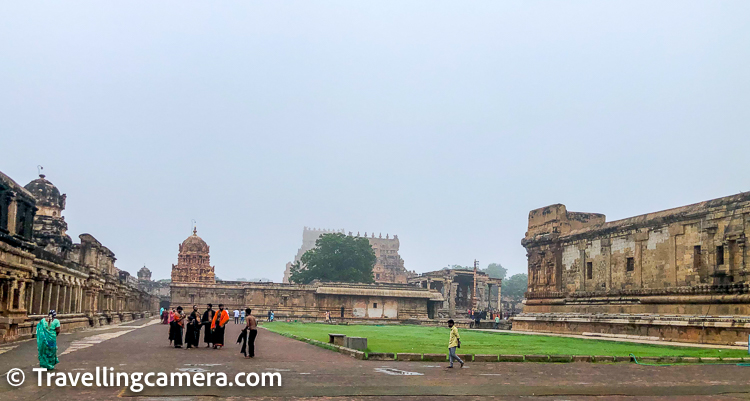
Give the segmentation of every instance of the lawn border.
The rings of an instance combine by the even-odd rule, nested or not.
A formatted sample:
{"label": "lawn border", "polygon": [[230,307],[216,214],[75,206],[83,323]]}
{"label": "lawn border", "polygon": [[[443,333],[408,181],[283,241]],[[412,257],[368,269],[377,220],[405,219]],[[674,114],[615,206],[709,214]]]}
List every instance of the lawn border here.
{"label": "lawn border", "polygon": [[[481,360],[476,360],[476,354],[463,354],[459,356],[467,362],[503,362],[556,363],[636,363],[648,366],[666,366],[674,364],[735,364],[745,362],[750,362],[750,356],[745,358],[687,357],[642,357],[570,355],[531,355],[479,354]],[[284,332],[277,332],[265,329],[276,334],[323,348],[332,351],[337,352],[358,360],[370,360],[400,362],[402,361],[439,362],[447,361],[447,354],[413,353],[384,353],[366,352],[307,338]],[[398,355],[404,355],[403,359]]]}

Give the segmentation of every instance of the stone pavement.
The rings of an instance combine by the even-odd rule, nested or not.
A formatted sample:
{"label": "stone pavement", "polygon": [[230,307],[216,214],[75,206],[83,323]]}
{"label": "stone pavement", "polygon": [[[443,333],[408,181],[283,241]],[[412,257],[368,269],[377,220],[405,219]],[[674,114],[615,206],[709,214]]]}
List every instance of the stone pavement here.
{"label": "stone pavement", "polygon": [[247,360],[239,354],[239,346],[233,344],[241,328],[229,322],[225,349],[175,349],[168,346],[167,326],[142,320],[119,326],[62,335],[59,341],[61,360],[57,370],[63,372],[94,372],[96,367],[113,367],[116,372],[159,372],[192,371],[225,372],[231,381],[238,372],[279,372],[284,380],[281,387],[208,387],[147,388],[139,394],[122,387],[38,387],[32,368],[37,366],[35,341],[4,345],[7,350],[0,354],[0,370],[3,374],[12,368],[20,368],[26,373],[26,383],[15,389],[0,377],[0,400],[93,400],[122,398],[160,400],[186,400],[219,397],[266,399],[314,398],[323,397],[339,400],[384,398],[392,400],[473,399],[524,400],[619,400],[648,399],[671,400],[750,400],[750,368],[731,365],[709,365],[653,367],[630,364],[601,364],[579,363],[556,364],[516,363],[469,363],[465,369],[445,369],[447,363],[362,361],[262,330],[257,339],[257,358]]}

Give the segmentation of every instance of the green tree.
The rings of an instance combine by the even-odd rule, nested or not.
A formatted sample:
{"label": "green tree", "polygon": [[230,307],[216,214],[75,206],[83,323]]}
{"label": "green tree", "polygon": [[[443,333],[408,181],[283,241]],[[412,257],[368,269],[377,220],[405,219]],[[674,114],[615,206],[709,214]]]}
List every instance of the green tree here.
{"label": "green tree", "polygon": [[348,236],[341,233],[323,234],[317,241],[314,248],[305,252],[298,262],[291,267],[290,281],[295,283],[306,284],[316,280],[328,282],[346,282],[369,283],[374,282],[372,270],[375,264],[376,256],[367,238],[361,237]]}
{"label": "green tree", "polygon": [[482,270],[492,278],[506,279],[505,278],[507,274],[507,269],[502,266],[501,264],[497,263],[490,263],[487,268]]}
{"label": "green tree", "polygon": [[515,274],[507,279],[503,280],[501,286],[501,292],[503,297],[508,297],[517,302],[521,301],[524,297],[527,289],[528,283],[528,279],[527,274]]}

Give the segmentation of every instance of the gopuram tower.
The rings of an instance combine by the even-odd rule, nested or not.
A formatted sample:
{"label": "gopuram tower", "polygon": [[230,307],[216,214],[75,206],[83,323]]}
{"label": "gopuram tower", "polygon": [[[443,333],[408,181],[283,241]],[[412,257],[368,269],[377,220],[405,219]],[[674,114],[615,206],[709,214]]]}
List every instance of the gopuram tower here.
{"label": "gopuram tower", "polygon": [[197,236],[197,229],[194,228],[193,234],[179,245],[178,264],[172,266],[172,270],[171,279],[172,283],[204,283],[211,284],[215,283],[214,267],[210,265],[209,247],[204,240]]}

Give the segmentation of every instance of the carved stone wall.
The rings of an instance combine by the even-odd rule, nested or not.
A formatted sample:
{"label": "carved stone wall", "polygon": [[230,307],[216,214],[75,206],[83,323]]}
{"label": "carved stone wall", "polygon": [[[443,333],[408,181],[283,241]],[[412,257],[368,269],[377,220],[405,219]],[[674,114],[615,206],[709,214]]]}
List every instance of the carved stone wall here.
{"label": "carved stone wall", "polygon": [[[36,324],[51,309],[56,310],[64,331],[130,320],[148,315],[158,308],[158,298],[138,289],[114,264],[114,254],[89,234],[81,234],[79,243],[73,244],[65,232],[66,226],[61,215],[66,197],[42,177],[26,186],[31,190],[22,187],[0,172],[0,343],[32,337]],[[43,210],[44,214],[36,215],[37,210]],[[40,207],[35,207],[38,200]]]}
{"label": "carved stone wall", "polygon": [[[607,223],[603,215],[567,212],[564,205],[554,205],[532,211],[529,216],[529,228],[522,242],[527,251],[529,284],[524,314],[515,329],[523,327],[565,331],[577,327],[610,327],[625,331],[627,326],[609,325],[597,321],[596,325],[571,325],[562,321],[560,313],[576,313],[579,320],[588,314],[629,314],[684,315],[685,327],[690,327],[688,320],[725,316],[750,316],[750,270],[746,240],[750,232],[750,192]],[[735,325],[722,341],[720,336],[690,336],[696,341],[732,343],[736,337],[747,336],[743,325]],[[663,331],[664,338],[670,339],[672,331]],[[653,333],[661,325],[649,325]]]}
{"label": "carved stone wall", "polygon": [[239,282],[222,282],[214,284],[188,283],[172,283],[171,288],[171,305],[191,309],[194,304],[201,310],[205,309],[206,304],[211,303],[215,308],[221,303],[229,310],[251,308],[255,316],[266,316],[269,310],[273,310],[277,319],[300,319],[319,320],[324,318],[326,311],[330,311],[332,317],[340,320],[343,307],[343,318],[347,320],[391,320],[426,319],[430,317],[430,309],[443,302],[442,296],[437,292],[406,285],[370,284],[320,283],[309,285]]}

